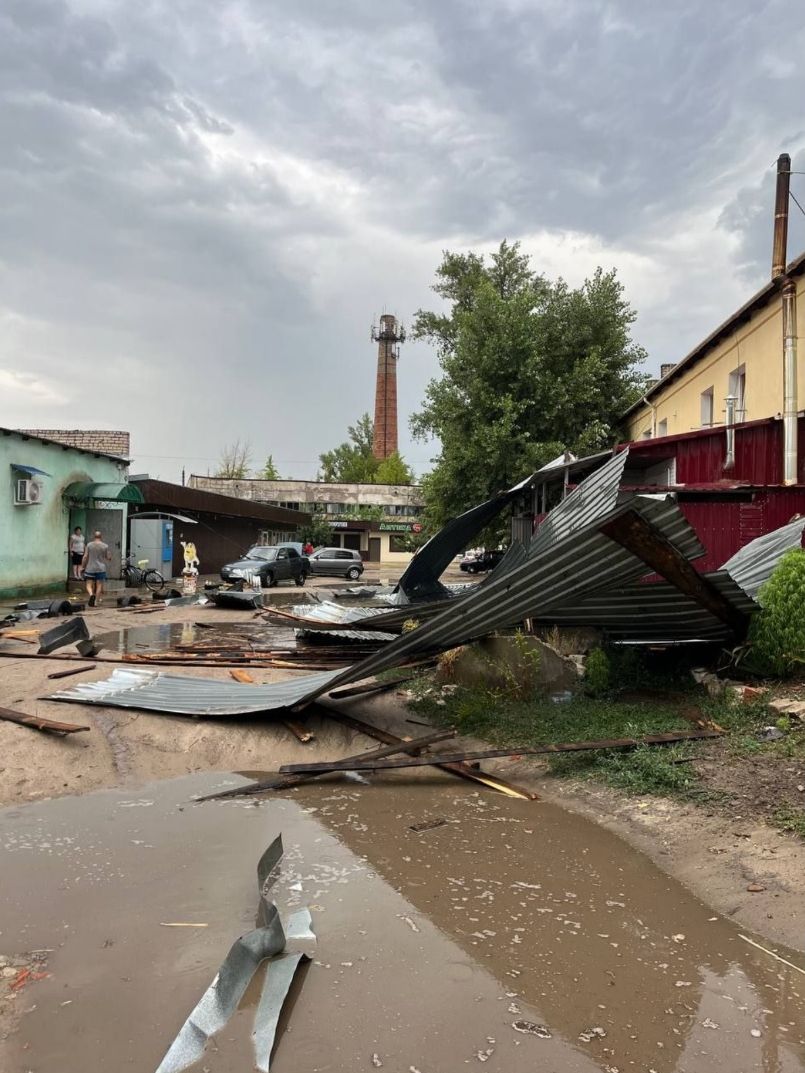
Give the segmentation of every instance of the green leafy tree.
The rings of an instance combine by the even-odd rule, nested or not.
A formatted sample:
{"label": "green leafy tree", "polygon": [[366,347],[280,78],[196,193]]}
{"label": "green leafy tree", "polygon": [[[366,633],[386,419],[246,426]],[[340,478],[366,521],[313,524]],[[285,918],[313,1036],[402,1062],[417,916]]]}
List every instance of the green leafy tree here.
{"label": "green leafy tree", "polygon": [[749,670],[786,678],[805,663],[805,616],[802,611],[805,606],[805,550],[793,549],[784,555],[757,596],[762,609],[752,619],[749,634],[749,654],[745,664]]}
{"label": "green leafy tree", "polygon": [[273,459],[273,455],[269,454],[263,467],[256,475],[259,479],[270,480],[280,480],[281,478]]}
{"label": "green leafy tree", "polygon": [[368,413],[364,413],[355,425],[347,427],[349,439],[332,450],[319,455],[321,466],[319,479],[326,482],[337,483],[373,483],[378,467],[378,461],[372,453],[373,437],[373,423]]}
{"label": "green leafy tree", "polygon": [[310,523],[302,527],[300,535],[302,541],[308,541],[316,548],[324,546],[330,546],[332,542],[332,528],[320,515],[312,514]]}
{"label": "green leafy tree", "polygon": [[428,520],[433,528],[511,484],[567,449],[583,455],[612,443],[619,415],[636,399],[646,379],[637,370],[646,353],[632,341],[630,332],[635,316],[614,273],[599,269],[576,290],[560,279],[554,283],[534,272],[518,244],[503,243],[488,260],[478,254],[444,254],[433,290],[448,304],[445,312],[418,311],[412,334],[436,347],[442,375],[428,383],[422,408],[410,420],[417,439],[438,438],[442,448],[431,472],[423,480]]}
{"label": "green leafy tree", "polygon": [[232,479],[245,479],[249,475],[251,463],[251,446],[248,440],[242,441],[238,439],[231,444],[225,446],[222,450],[215,476]]}
{"label": "green leafy tree", "polygon": [[375,474],[375,482],[379,484],[394,485],[409,485],[413,483],[413,473],[409,466],[403,460],[398,451],[396,451],[380,462]]}

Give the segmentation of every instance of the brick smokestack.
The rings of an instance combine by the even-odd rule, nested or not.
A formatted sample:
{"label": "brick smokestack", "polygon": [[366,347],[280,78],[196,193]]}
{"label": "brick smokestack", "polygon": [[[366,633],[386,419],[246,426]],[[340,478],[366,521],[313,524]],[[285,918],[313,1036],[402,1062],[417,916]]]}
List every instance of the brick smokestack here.
{"label": "brick smokestack", "polygon": [[398,449],[397,406],[397,382],[396,369],[399,356],[399,344],[404,341],[405,333],[402,327],[398,327],[396,318],[390,314],[382,314],[379,329],[372,328],[372,339],[378,342],[378,351],[374,427],[373,452],[375,457],[382,460],[388,457]]}

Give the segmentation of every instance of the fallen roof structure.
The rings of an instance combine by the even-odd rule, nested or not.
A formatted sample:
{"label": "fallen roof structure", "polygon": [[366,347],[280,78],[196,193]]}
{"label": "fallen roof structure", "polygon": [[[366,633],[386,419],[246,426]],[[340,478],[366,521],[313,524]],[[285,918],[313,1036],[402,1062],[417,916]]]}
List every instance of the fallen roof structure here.
{"label": "fallen roof structure", "polygon": [[[79,683],[50,699],[200,715],[235,715],[303,706],[335,687],[362,680],[416,658],[437,653],[531,619],[557,622],[568,608],[588,622],[597,605],[604,621],[611,593],[628,593],[617,597],[621,616],[629,606],[629,592],[641,600],[655,600],[652,629],[660,632],[690,612],[693,637],[715,625],[716,635],[741,637],[756,606],[753,597],[784,551],[800,541],[805,520],[799,520],[745,547],[714,578],[698,574],[690,563],[704,550],[672,495],[622,497],[620,483],[628,451],[615,455],[574,490],[546,519],[528,548],[516,543],[496,570],[467,596],[438,603],[435,614],[352,666],[281,682],[255,686],[141,672],[117,671],[107,682]],[[667,581],[662,597],[651,597],[649,585],[636,585],[650,571],[659,571]],[[579,608],[603,594],[610,594],[579,613]],[[372,616],[375,625],[384,617]]]}

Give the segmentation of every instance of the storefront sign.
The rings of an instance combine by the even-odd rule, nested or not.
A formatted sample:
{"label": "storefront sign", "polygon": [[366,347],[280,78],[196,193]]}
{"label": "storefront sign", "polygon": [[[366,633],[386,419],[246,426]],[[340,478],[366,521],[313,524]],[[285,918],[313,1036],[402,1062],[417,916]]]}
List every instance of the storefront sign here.
{"label": "storefront sign", "polygon": [[379,531],[384,532],[404,532],[419,533],[422,529],[421,523],[401,522],[381,522],[379,525]]}

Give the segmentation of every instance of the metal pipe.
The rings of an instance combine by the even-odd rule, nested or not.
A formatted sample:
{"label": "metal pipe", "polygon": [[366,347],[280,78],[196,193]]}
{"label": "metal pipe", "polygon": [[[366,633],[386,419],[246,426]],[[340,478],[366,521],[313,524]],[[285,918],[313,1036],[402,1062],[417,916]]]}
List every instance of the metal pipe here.
{"label": "metal pipe", "polygon": [[788,278],[784,284],[782,290],[783,351],[784,363],[784,409],[783,414],[784,436],[784,463],[783,484],[788,485],[797,484],[797,437],[798,431],[797,408],[797,306],[796,284]]}
{"label": "metal pipe", "polygon": [[787,240],[791,160],[788,154],[784,153],[778,156],[774,223],[771,279],[775,279],[785,272],[787,260]]}
{"label": "metal pipe", "polygon": [[730,470],[734,468],[735,460],[735,416],[736,396],[728,395],[725,400],[726,454],[724,468],[726,470]]}

